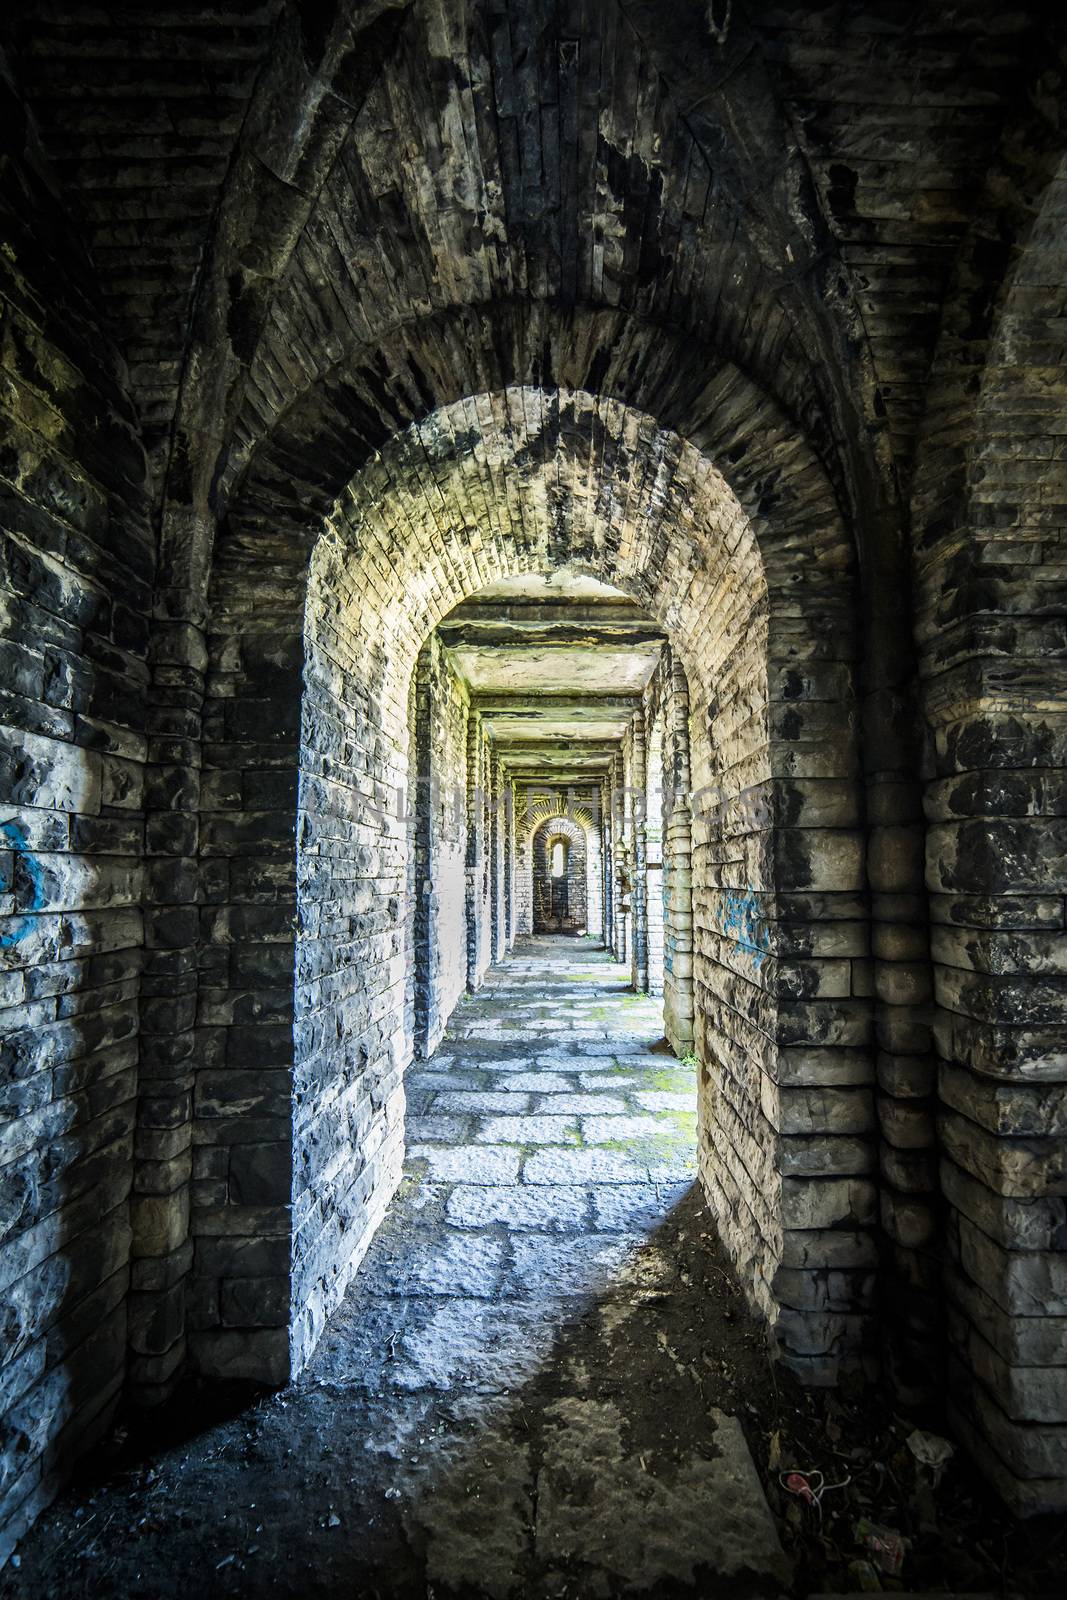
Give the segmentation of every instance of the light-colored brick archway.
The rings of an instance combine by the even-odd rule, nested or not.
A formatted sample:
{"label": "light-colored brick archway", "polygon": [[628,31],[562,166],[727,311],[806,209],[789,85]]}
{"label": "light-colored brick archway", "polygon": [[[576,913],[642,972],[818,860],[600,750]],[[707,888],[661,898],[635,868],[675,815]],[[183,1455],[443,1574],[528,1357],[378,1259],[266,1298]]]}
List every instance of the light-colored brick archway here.
{"label": "light-colored brick archway", "polygon": [[[266,573],[238,518],[219,551],[214,652],[233,667],[221,713],[240,719],[259,701],[265,723],[283,734],[270,748],[268,769],[299,767],[295,1060],[280,1039],[276,1067],[295,1081],[291,1360],[302,1361],[378,1221],[396,1178],[402,1150],[402,1072],[410,1051],[405,980],[407,835],[387,803],[408,782],[408,689],[419,648],[438,620],[486,584],[517,573],[576,567],[630,594],[666,631],[689,680],[692,747],[696,1048],[702,1067],[701,1171],[710,1200],[754,1301],[775,1326],[785,1359],[816,1376],[830,1376],[859,1351],[872,1288],[871,1073],[851,656],[849,556],[832,513],[813,516],[818,470],[797,450],[775,469],[776,490],[756,472],[750,447],[738,485],[753,499],[754,522],[709,455],[633,408],[583,392],[525,387],[469,397],[397,435],[341,493],[309,560],[306,597],[301,563],[282,592],[277,567]],[[232,822],[224,812],[204,815],[204,850],[232,849]],[[304,606],[304,638],[278,632]],[[279,871],[291,819],[277,816]],[[202,1358],[227,1340],[221,1329],[200,1342]],[[354,920],[342,886],[361,880]],[[822,919],[838,930],[823,954]],[[302,663],[303,722],[296,728]]]}
{"label": "light-colored brick archway", "polygon": [[603,864],[600,829],[588,807],[570,801],[564,796],[536,799],[526,791],[527,809],[517,817],[516,934],[531,932],[535,921],[535,878],[539,846],[556,834],[567,836],[576,852],[575,862],[568,865],[571,877],[579,860],[582,885],[581,923],[586,932],[596,937],[604,936]]}

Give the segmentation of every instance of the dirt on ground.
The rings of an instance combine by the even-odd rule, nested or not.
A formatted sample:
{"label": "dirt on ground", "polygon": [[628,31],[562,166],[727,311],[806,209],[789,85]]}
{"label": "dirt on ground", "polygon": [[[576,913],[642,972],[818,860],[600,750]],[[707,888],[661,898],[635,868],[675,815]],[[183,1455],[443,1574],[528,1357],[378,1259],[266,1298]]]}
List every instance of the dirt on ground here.
{"label": "dirt on ground", "polygon": [[[579,1372],[582,1404],[622,1406],[628,1418],[628,1452],[655,1474],[714,1439],[707,1421],[715,1407],[739,1417],[794,1570],[792,1595],[908,1592],[1063,1597],[1065,1520],[1014,1521],[959,1454],[952,1454],[937,1483],[907,1445],[917,1419],[896,1415],[878,1389],[848,1388],[831,1393],[806,1389],[769,1359],[764,1328],[752,1317],[695,1191],[648,1243],[650,1270],[617,1338],[611,1303],[588,1304],[560,1331],[551,1355],[492,1422],[447,1394],[413,1397],[403,1454],[437,1443],[435,1508],[423,1518],[421,1543],[400,1503],[403,1490],[374,1491],[374,1478],[396,1467],[395,1454],[377,1457],[364,1438],[337,1425],[344,1390],[328,1383],[271,1395],[188,1387],[164,1412],[117,1427],[0,1582],[2,1600],[187,1600],[188,1595],[418,1597],[423,1600],[501,1593],[496,1575],[511,1563],[518,1597],[622,1593],[558,1571],[551,1582],[510,1547],[499,1517],[501,1482],[542,1443],[553,1408],[573,1397]],[[662,1582],[640,1592],[656,1597],[782,1593],[758,1584],[703,1582]],[[427,1540],[433,1545],[435,1517],[446,1521],[464,1573],[427,1575]],[[784,1486],[792,1472],[803,1472],[812,1497]],[[372,1426],[378,1407],[364,1394],[361,1426]],[[675,1263],[668,1282],[657,1269],[665,1259]],[[610,1463],[590,1461],[590,1471],[611,1471]]]}

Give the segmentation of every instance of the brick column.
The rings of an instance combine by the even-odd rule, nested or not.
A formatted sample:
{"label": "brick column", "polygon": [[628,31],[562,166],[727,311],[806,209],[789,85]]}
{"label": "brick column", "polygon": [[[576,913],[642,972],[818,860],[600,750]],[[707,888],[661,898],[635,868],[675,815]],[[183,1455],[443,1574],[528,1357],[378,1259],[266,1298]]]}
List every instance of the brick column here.
{"label": "brick column", "polygon": [[193,1257],[190,1223],[198,958],[197,861],[200,794],[200,739],[207,654],[203,630],[189,622],[158,620],[152,636],[146,781],[145,963],[142,981],[138,1116],[131,1212],[133,1235],[129,1323],[131,1396],[148,1405],[166,1399],[180,1375],[186,1350],[186,1285]]}
{"label": "brick column", "polygon": [[683,667],[672,654],[665,717],[663,793],[664,886],[665,904],[664,953],[664,1017],[667,1039],[679,1057],[692,1050],[694,1037],[693,972],[692,840],[690,798],[692,785],[689,740],[689,690]]}
{"label": "brick column", "polygon": [[479,940],[482,912],[481,893],[483,804],[480,797],[483,784],[483,742],[480,713],[473,711],[469,715],[467,727],[466,782],[467,812],[467,842],[465,874],[466,943],[467,949],[467,985],[472,991],[479,986]]}
{"label": "brick column", "polygon": [[502,909],[501,958],[511,948],[514,941],[514,884],[515,828],[514,787],[502,764],[500,770]]}
{"label": "brick column", "polygon": [[413,1015],[414,1045],[415,1054],[425,1059],[429,1052],[431,989],[430,929],[432,908],[431,813],[430,703],[429,660],[424,649],[419,655],[414,676],[413,807],[412,835],[414,860],[412,878],[416,887],[412,915]]}
{"label": "brick column", "polygon": [[599,786],[599,814],[597,821],[601,842],[602,900],[602,931],[604,947],[608,950],[612,948],[614,913],[613,855],[611,830],[608,781],[604,780]]}
{"label": "brick column", "polygon": [[624,768],[621,754],[612,758],[610,823],[612,838],[613,892],[612,949],[616,959],[621,962],[628,960],[627,919],[629,913],[624,907],[623,877],[626,868]]}
{"label": "brick column", "polygon": [[631,726],[631,792],[630,796],[633,861],[632,881],[633,925],[633,951],[631,967],[634,987],[638,993],[647,993],[649,985],[648,956],[647,854],[647,824],[648,754],[644,710],[640,709],[634,713]]}
{"label": "brick column", "polygon": [[897,1392],[904,1404],[916,1406],[938,1399],[943,1373],[943,1327],[940,1247],[941,1218],[936,1121],[936,1068],[931,1020],[932,991],[927,904],[924,880],[924,838],[915,733],[917,717],[912,696],[906,689],[886,688],[868,697],[865,709],[866,799],[868,823],[867,872],[871,903],[880,1185],[880,1218],[884,1236],[882,1299],[883,1352]]}

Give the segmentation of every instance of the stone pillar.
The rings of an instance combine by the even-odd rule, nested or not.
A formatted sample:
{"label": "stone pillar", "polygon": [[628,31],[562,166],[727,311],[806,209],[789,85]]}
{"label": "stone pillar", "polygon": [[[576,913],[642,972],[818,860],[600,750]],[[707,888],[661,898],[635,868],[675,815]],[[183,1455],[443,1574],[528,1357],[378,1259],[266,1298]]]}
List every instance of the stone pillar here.
{"label": "stone pillar", "polygon": [[628,924],[630,902],[625,831],[625,806],[624,769],[622,756],[618,755],[612,758],[610,826],[612,837],[613,882],[613,897],[612,950],[617,961],[625,962],[629,959]]}
{"label": "stone pillar", "polygon": [[490,909],[490,960],[495,963],[501,959],[506,944],[503,902],[503,847],[502,764],[499,756],[491,754],[489,769],[489,883]]}
{"label": "stone pillar", "polygon": [[424,1059],[429,1053],[431,986],[430,935],[433,891],[431,849],[433,795],[430,788],[432,772],[430,749],[430,694],[427,653],[424,648],[419,655],[415,675],[415,729],[413,745],[413,782],[410,787],[413,797],[413,838],[415,898],[412,911],[413,925],[413,1035],[415,1054]]}
{"label": "stone pillar", "polygon": [[932,980],[924,870],[924,835],[916,742],[917,713],[911,691],[889,687],[869,696],[865,708],[866,797],[868,823],[867,872],[871,903],[880,1183],[880,1218],[887,1245],[883,1256],[882,1313],[883,1350],[900,1401],[914,1407],[939,1401],[943,1375],[943,1328],[941,1270],[941,1212],[936,1123],[937,1083],[932,1027]]}
{"label": "stone pillar", "polygon": [[604,924],[602,841],[597,814],[599,807],[595,790],[588,798],[583,809],[589,812],[590,818],[589,826],[583,829],[585,837],[587,870],[586,899],[586,931],[592,937],[603,937]]}
{"label": "stone pillar", "polygon": [[514,941],[514,869],[515,843],[514,786],[501,766],[501,860],[502,886],[502,930],[501,953],[502,957],[512,946]]}
{"label": "stone pillar", "polygon": [[197,903],[201,725],[207,652],[203,631],[192,623],[159,621],[153,631],[147,731],[145,953],[142,988],[138,1115],[131,1207],[132,1267],[129,1313],[131,1397],[147,1405],[166,1399],[180,1374],[186,1347],[186,1286],[193,1258],[190,1224],[193,1100],[196,1057],[199,918]]}
{"label": "stone pillar", "polygon": [[610,818],[609,783],[603,780],[599,786],[599,814],[595,822],[601,838],[602,904],[602,934],[604,947],[611,951],[613,938],[614,912],[613,855]]}
{"label": "stone pillar", "polygon": [[[195,1252],[189,1311],[189,1365],[201,1375],[283,1383],[292,1372],[291,1324],[308,1305],[308,1296],[293,1284],[294,1147],[315,1074],[305,1057],[294,982],[298,917],[296,804],[301,757],[301,699],[304,685],[303,578],[295,572],[288,594],[266,605],[240,561],[217,566],[204,711],[199,848],[200,933],[192,1229]],[[299,1103],[293,1096],[294,1061],[299,1057],[306,1076]]]}
{"label": "stone pillar", "polygon": [[647,993],[649,985],[648,960],[647,845],[647,821],[648,757],[644,709],[634,712],[631,727],[631,781],[629,794],[633,859],[633,951],[631,967],[634,988],[639,993]]}
{"label": "stone pillar", "polygon": [[481,891],[484,811],[482,792],[484,785],[483,740],[480,712],[470,711],[467,726],[466,780],[467,841],[465,888],[467,967],[467,986],[471,991],[480,986],[479,956],[483,903]]}
{"label": "stone pillar", "polygon": [[665,916],[664,939],[664,1020],[667,1039],[678,1056],[692,1052],[694,1037],[693,970],[692,841],[690,798],[692,788],[689,723],[689,690],[683,667],[672,654],[665,712],[663,792],[663,839]]}

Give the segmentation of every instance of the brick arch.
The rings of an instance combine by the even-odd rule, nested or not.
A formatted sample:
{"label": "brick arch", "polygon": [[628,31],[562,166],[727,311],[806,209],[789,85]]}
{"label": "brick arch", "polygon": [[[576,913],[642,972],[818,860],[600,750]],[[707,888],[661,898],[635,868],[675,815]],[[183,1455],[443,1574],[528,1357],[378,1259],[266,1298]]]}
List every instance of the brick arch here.
{"label": "brick arch", "polygon": [[[334,2],[316,7],[313,26],[293,8],[250,105],[218,204],[216,232],[199,273],[186,379],[178,392],[164,516],[164,586],[195,589],[208,568],[211,527],[254,440],[270,436],[303,387],[320,388],[332,363],[358,368],[362,358],[354,329],[373,356],[417,307],[431,306],[450,321],[514,294],[548,303],[616,304],[661,324],[669,305],[678,339],[706,343],[711,330],[734,359],[762,376],[822,440],[830,469],[845,483],[847,455],[864,453],[864,430],[840,425],[868,381],[853,338],[834,328],[822,303],[828,284],[843,324],[855,322],[847,274],[828,265],[836,248],[773,78],[739,17],[727,44],[712,42],[699,12],[663,18],[650,6],[595,0],[590,12],[615,42],[599,59],[574,110],[586,138],[612,149],[624,129],[626,160],[644,165],[647,204],[633,208],[582,160],[565,195],[564,165],[547,161],[542,179],[552,226],[532,230],[509,197],[521,191],[524,171],[542,169],[538,118],[515,120],[503,99],[496,113],[513,127],[513,141],[495,134],[496,115],[472,115],[477,97],[452,95],[452,80],[482,84],[490,108],[518,71],[533,96],[522,39],[531,27],[550,54],[562,20],[552,6],[522,2],[489,19],[481,6],[459,7],[443,34],[428,4],[387,7],[368,18]],[[420,140],[382,137],[400,106],[419,119]],[[595,85],[616,126],[590,127],[589,90]],[[543,114],[553,120],[562,104],[553,92]],[[382,363],[375,376],[387,388],[391,369]],[[286,182],[286,205],[279,212],[277,182]],[[596,236],[607,263],[591,260]],[[356,231],[344,224],[346,212],[362,219]]]}
{"label": "brick arch", "polygon": [[779,536],[805,539],[820,563],[851,572],[856,560],[833,481],[823,461],[822,435],[786,411],[770,390],[711,340],[625,309],[509,299],[448,309],[395,324],[374,343],[351,347],[277,417],[270,433],[231,453],[217,491],[227,516],[220,534],[224,559],[228,539],[252,544],[266,517],[278,530],[278,550],[302,562],[352,475],[386,448],[390,441],[433,414],[472,396],[526,389],[583,391],[645,414],[713,460],[751,521],[761,526],[761,546]]}
{"label": "brick arch", "polygon": [[[407,691],[419,645],[440,618],[487,583],[519,573],[575,566],[627,592],[665,627],[688,673],[694,734],[697,1049],[703,1063],[702,1171],[726,1240],[789,1361],[824,1378],[853,1357],[863,1334],[874,1198],[867,1128],[870,1008],[849,957],[823,960],[817,924],[824,915],[851,914],[862,885],[853,706],[850,557],[833,501],[811,453],[732,368],[705,382],[694,436],[716,443],[717,458],[641,411],[588,391],[518,387],[467,396],[397,433],[337,496],[309,559],[295,519],[246,502],[218,553],[212,647],[215,697],[207,712],[210,766],[247,741],[246,792],[283,797],[246,823],[207,812],[200,837],[205,856],[232,854],[235,825],[251,857],[277,854],[282,866],[244,867],[250,898],[295,872],[296,938],[296,1062],[286,1033],[271,1034],[270,1002],[249,1023],[297,1083],[294,1205],[311,1219],[293,1260],[294,1360],[306,1353],[379,1215],[400,1161],[399,1088],[405,1056],[405,831],[374,822],[407,779]],[[343,1128],[361,1115],[336,1093],[336,1083],[373,1082],[380,1132],[371,1163]],[[372,868],[378,885],[355,918],[337,887]],[[835,1263],[832,1306],[817,1286],[824,1247]],[[298,521],[323,527],[316,498],[308,497]],[[290,785],[299,769],[296,861]],[[206,922],[228,938],[234,907]],[[289,485],[290,503],[306,495],[300,478]]]}
{"label": "brick arch", "polygon": [[[543,891],[543,879],[549,869],[549,858],[556,840],[565,839],[568,843],[567,874],[569,889],[568,915],[574,931],[585,931],[591,871],[593,867],[586,829],[560,815],[548,816],[532,830],[529,839],[529,862],[531,875],[533,932],[545,921],[545,907],[537,901],[539,889]],[[576,893],[580,903],[575,905]]]}
{"label": "brick arch", "polygon": [[603,896],[599,876],[602,870],[601,834],[596,820],[588,807],[557,796],[538,800],[517,823],[518,872],[516,934],[533,931],[536,915],[536,879],[539,837],[562,835],[580,847],[583,879],[583,925],[590,934],[603,935]]}
{"label": "brick arch", "polygon": [[587,833],[595,828],[596,824],[593,814],[587,806],[572,802],[560,796],[538,800],[526,813],[522,823],[523,837],[529,839],[549,820],[561,820],[569,825],[564,831],[583,830]]}

